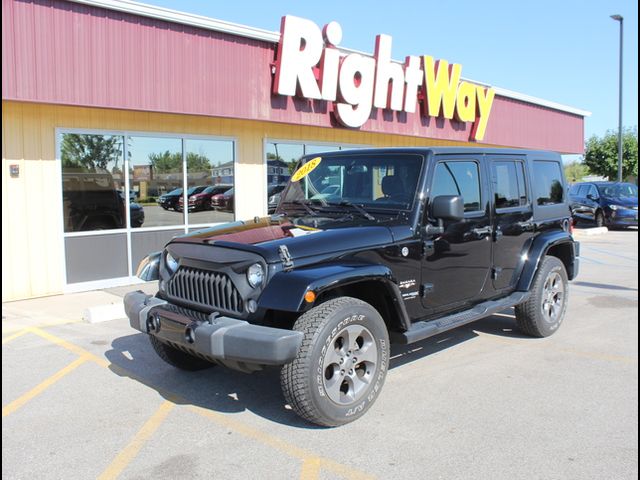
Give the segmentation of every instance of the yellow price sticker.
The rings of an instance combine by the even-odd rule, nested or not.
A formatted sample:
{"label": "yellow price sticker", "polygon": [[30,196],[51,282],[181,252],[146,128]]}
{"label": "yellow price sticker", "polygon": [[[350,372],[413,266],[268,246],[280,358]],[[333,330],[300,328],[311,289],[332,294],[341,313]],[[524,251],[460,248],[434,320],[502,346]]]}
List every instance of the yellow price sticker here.
{"label": "yellow price sticker", "polygon": [[321,161],[321,157],[315,157],[307,162],[302,166],[292,175],[291,180],[293,182],[297,182],[308,175],[312,171],[319,165]]}

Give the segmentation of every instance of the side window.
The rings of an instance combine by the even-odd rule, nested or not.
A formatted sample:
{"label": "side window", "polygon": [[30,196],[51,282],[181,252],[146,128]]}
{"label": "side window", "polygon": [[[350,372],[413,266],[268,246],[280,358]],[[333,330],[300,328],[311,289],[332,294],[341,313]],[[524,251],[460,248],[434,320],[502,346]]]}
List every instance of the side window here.
{"label": "side window", "polygon": [[536,160],[534,163],[534,188],[537,205],[544,206],[558,204],[564,202],[564,190],[562,172],[559,162],[551,161],[544,161]]}
{"label": "side window", "polygon": [[571,186],[569,193],[570,195],[574,196],[578,195],[578,192],[580,188],[580,186],[579,184],[575,184]]}
{"label": "side window", "polygon": [[452,161],[448,162],[441,162],[436,165],[431,195],[432,199],[438,196],[445,195],[459,195],[463,197],[465,212],[470,212],[479,211],[481,207],[480,184],[478,163],[470,161]]}
{"label": "side window", "polygon": [[598,199],[600,196],[597,189],[594,185],[591,185],[589,189],[588,194],[591,195],[592,199]]}
{"label": "side window", "polygon": [[522,206],[528,204],[523,165],[521,162],[507,161],[493,162],[493,174],[495,201],[496,209]]}
{"label": "side window", "polygon": [[587,194],[589,190],[589,185],[581,185],[578,193],[580,197],[586,197]]}

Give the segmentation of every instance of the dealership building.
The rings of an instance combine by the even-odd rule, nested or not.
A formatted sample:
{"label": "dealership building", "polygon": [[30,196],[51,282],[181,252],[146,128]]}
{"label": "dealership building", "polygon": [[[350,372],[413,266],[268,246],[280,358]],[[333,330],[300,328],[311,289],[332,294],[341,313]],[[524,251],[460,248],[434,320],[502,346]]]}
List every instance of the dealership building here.
{"label": "dealership building", "polygon": [[291,176],[292,163],[302,155],[341,149],[390,146],[492,146],[551,150],[566,154],[583,154],[585,111],[464,78],[461,65],[434,59],[426,52],[393,52],[405,61],[392,60],[391,38],[371,31],[371,54],[358,53],[341,44],[343,30],[335,21],[326,26],[291,16],[283,17],[279,31],[269,31],[122,0],[3,0],[2,7],[2,297],[5,301],[134,283],[136,265],[149,252],[158,250],[173,237],[217,223],[268,215],[270,196]]}

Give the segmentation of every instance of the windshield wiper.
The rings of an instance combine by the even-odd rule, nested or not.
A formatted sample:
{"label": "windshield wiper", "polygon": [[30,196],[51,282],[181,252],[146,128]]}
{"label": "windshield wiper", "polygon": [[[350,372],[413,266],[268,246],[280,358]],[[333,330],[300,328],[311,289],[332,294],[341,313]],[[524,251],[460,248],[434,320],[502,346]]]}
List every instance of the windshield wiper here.
{"label": "windshield wiper", "polygon": [[307,212],[308,213],[313,216],[317,216],[318,214],[317,212],[310,207],[308,201],[300,200],[290,200],[285,202],[284,201],[284,205],[289,204],[299,205],[303,207]]}
{"label": "windshield wiper", "polygon": [[369,220],[374,221],[377,219],[364,209],[361,205],[355,204],[351,202],[346,200],[341,201],[336,203],[328,203],[328,205],[341,206],[351,207],[363,216]]}

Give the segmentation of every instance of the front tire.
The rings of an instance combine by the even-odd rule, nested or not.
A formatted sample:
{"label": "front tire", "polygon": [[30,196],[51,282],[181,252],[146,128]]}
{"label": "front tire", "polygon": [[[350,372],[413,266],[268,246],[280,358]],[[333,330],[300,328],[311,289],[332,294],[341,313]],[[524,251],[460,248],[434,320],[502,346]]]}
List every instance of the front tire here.
{"label": "front tire", "polygon": [[568,276],[564,264],[557,257],[545,256],[541,262],[535,277],[530,298],[522,304],[516,306],[515,310],[517,327],[523,332],[534,337],[548,337],[557,331],[563,320],[567,309],[568,291]]}
{"label": "front tire", "polygon": [[601,227],[605,226],[606,220],[605,222],[605,217],[602,211],[598,210],[596,214],[595,221],[597,227]]}
{"label": "front tire", "polygon": [[212,367],[214,364],[205,360],[186,353],[162,342],[153,335],[149,335],[150,342],[154,350],[163,361],[179,369],[189,371],[197,371]]}
{"label": "front tire", "polygon": [[375,401],[385,381],[389,358],[389,338],[385,323],[376,309],[361,300],[349,297],[339,297],[327,301],[313,308],[299,317],[293,328],[304,333],[303,341],[295,360],[283,367],[281,373],[281,385],[285,399],[297,414],[312,423],[324,426],[336,426],[352,422],[365,414]]}

